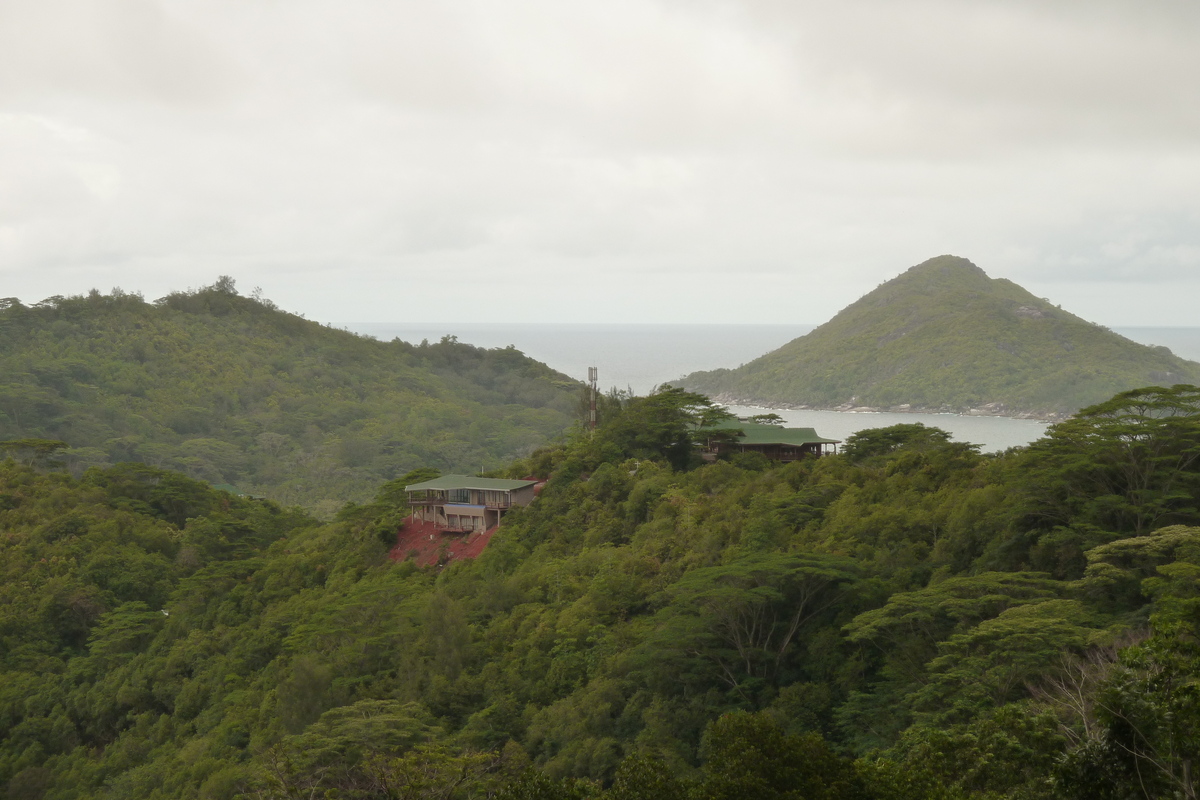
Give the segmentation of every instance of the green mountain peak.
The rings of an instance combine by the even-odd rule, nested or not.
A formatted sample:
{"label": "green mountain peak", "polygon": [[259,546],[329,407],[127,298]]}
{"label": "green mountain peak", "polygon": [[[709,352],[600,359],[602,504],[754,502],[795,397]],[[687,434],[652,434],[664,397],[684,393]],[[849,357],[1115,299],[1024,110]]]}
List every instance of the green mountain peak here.
{"label": "green mountain peak", "polygon": [[910,268],[895,280],[898,280],[906,276],[916,277],[921,276],[935,276],[952,279],[968,279],[973,278],[990,280],[985,271],[966,258],[947,254],[932,258]]}
{"label": "green mountain peak", "polygon": [[1200,364],[1180,359],[1165,348],[1140,345],[1074,315],[1006,279],[992,278],[968,259],[943,254],[912,267],[851,304],[814,331],[736,369],[695,373],[682,380],[682,385],[729,402],[823,408],[867,407],[900,410],[927,410],[1058,417],[1100,401],[1117,392],[1147,385],[1185,383],[1200,381]]}

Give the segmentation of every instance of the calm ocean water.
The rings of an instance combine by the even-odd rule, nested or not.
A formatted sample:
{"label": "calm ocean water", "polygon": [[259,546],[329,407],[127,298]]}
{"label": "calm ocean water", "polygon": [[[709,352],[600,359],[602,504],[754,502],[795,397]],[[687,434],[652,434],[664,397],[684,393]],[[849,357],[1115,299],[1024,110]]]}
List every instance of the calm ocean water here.
{"label": "calm ocean water", "polygon": [[642,396],[661,383],[668,383],[694,371],[738,366],[813,330],[814,325],[560,324],[506,324],[454,323],[419,325],[364,323],[345,325],[350,330],[384,340],[396,338],[416,344],[426,338],[433,343],[450,334],[460,341],[487,348],[514,346],[527,355],[579,380],[586,380],[589,366],[598,367],[600,387],[630,389]]}
{"label": "calm ocean water", "polygon": [[[815,325],[797,325],[511,324],[465,323],[421,324],[386,323],[357,323],[344,325],[347,329],[384,340],[399,339],[414,343],[454,335],[460,341],[487,348],[514,346],[526,354],[566,374],[585,381],[588,366],[598,367],[601,388],[618,387],[643,395],[659,384],[671,382],[693,371],[738,366],[811,331]],[[906,422],[921,422],[948,430],[958,440],[981,444],[986,452],[1026,444],[1043,435],[1046,425],[1037,421],[951,415],[849,413],[825,411],[777,411],[793,426],[814,427],[823,436],[840,440],[858,430]],[[1118,333],[1140,343],[1167,346],[1179,356],[1200,362],[1200,328],[1113,328]]]}

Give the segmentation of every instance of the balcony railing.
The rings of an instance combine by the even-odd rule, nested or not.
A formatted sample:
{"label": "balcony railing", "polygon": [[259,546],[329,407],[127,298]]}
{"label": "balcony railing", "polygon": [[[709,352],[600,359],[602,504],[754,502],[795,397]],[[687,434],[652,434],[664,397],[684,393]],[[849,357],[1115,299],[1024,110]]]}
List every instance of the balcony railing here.
{"label": "balcony railing", "polygon": [[410,497],[409,504],[413,506],[433,506],[456,505],[464,505],[481,506],[488,509],[509,509],[512,505],[511,500],[493,500],[477,503],[450,500],[445,498],[430,497],[422,498],[416,498]]}

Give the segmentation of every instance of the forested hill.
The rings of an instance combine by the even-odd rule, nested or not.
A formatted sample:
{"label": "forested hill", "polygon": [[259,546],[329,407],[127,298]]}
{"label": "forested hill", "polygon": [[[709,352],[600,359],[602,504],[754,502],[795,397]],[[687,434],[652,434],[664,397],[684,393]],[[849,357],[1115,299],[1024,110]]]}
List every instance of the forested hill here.
{"label": "forested hill", "polygon": [[1200,388],[1180,387],[1129,392],[1057,425],[1030,448],[990,456],[922,425],[900,425],[851,436],[841,454],[780,465],[753,453],[703,465],[688,440],[709,410],[703,398],[673,389],[602,405],[601,429],[510,465],[508,473],[549,478],[535,503],[512,512],[479,559],[426,568],[387,560],[405,510],[402,475],[367,505],[347,507],[328,525],[264,502],[234,498],[178,474],[130,463],[88,471],[81,479],[0,460],[0,797],[39,800],[214,800],[334,797],[463,800],[1076,800],[1196,797],[1200,721]]}
{"label": "forested hill", "polygon": [[1009,415],[1059,416],[1098,402],[1117,392],[1152,384],[1165,385],[1200,382],[1200,364],[1179,358],[1164,347],[1146,347],[1082,319],[1004,279],[992,279],[965,258],[938,256],[914,267],[859,299],[816,330],[736,369],[721,369],[689,375],[679,385],[725,399],[743,402],[829,408],[858,406],[964,412],[974,408]]}
{"label": "forested hill", "polygon": [[199,291],[173,293],[152,304],[122,292],[52,299],[27,307],[14,299],[0,300],[0,440],[62,440],[69,447],[58,455],[77,473],[88,466],[133,461],[179,470],[195,478],[331,513],[348,500],[367,500],[379,484],[420,465],[451,471],[494,469],[563,432],[572,422],[579,384],[511,348],[486,350],[449,340],[433,344],[387,343],[330,328],[280,310],[268,301],[239,296],[229,278]]}

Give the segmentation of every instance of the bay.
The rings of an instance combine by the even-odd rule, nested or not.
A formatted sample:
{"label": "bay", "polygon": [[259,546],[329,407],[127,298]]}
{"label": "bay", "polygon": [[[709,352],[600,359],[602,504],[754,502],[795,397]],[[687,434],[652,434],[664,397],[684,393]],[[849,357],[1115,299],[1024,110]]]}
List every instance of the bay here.
{"label": "bay", "polygon": [[919,423],[944,430],[951,435],[952,440],[980,445],[981,452],[998,452],[1013,447],[1026,445],[1042,437],[1049,425],[1043,421],[1002,417],[943,414],[772,409],[765,409],[747,406],[728,406],[729,410],[741,417],[770,412],[783,417],[788,427],[812,427],[822,437],[844,442],[849,436],[862,430],[901,424]]}

